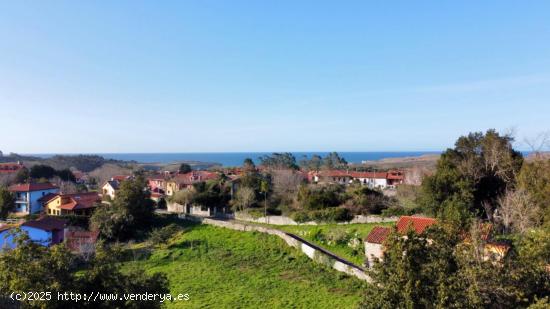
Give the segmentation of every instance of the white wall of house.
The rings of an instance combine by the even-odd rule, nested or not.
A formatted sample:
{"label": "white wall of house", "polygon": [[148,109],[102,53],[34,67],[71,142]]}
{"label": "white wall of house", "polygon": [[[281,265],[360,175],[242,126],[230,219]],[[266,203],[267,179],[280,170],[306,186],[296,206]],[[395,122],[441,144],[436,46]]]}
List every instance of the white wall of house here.
{"label": "white wall of house", "polygon": [[385,188],[388,186],[387,179],[383,178],[355,178],[360,181],[361,184],[370,186],[371,187],[376,187]]}
{"label": "white wall of house", "polygon": [[103,196],[109,196],[112,200],[115,198],[115,194],[116,190],[108,183],[106,183],[102,188],[102,192]]}
{"label": "white wall of house", "polygon": [[381,259],[383,255],[383,251],[382,244],[371,243],[365,241],[364,243],[365,251],[365,255],[368,260],[368,264],[370,268],[371,267],[375,258]]}

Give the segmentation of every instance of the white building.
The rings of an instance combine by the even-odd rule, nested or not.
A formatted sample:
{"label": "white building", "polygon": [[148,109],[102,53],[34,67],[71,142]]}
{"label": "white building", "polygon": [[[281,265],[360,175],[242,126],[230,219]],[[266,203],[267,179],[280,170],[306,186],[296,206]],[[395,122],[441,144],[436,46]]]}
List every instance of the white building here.
{"label": "white building", "polygon": [[41,202],[43,197],[50,195],[56,194],[59,192],[59,188],[50,183],[29,183],[25,184],[19,184],[9,187],[9,191],[14,192],[16,199],[16,207],[14,211],[17,213],[29,215],[38,213],[42,211],[43,207]]}

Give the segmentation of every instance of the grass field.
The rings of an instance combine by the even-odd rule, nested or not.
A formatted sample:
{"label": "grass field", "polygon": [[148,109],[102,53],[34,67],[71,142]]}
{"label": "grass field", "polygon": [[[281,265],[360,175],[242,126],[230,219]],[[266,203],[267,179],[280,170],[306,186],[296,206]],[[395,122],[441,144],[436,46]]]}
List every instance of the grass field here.
{"label": "grass field", "polygon": [[[362,240],[367,236],[374,226],[392,226],[396,223],[370,223],[366,224],[347,224],[343,225],[335,224],[311,225],[301,225],[273,226],[273,227],[298,235],[344,258],[359,265],[363,263],[365,258],[364,253],[364,246]],[[350,246],[350,239],[356,239],[359,241],[355,247]]]}
{"label": "grass field", "polygon": [[191,300],[168,304],[168,308],[355,308],[359,303],[366,284],[357,279],[316,264],[275,236],[251,232],[241,232],[204,225],[187,226],[185,231],[171,240],[167,245],[163,245],[153,251],[152,255],[145,259],[126,263],[125,268],[137,267],[148,272],[165,272],[169,278],[171,294],[188,293]]}

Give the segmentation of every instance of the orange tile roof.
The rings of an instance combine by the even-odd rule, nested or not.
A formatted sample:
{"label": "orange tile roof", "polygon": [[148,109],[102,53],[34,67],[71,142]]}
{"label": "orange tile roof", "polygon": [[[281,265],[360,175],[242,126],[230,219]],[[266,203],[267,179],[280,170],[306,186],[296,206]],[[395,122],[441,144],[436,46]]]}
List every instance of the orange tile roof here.
{"label": "orange tile roof", "polygon": [[60,205],[60,209],[71,210],[76,210],[81,209],[94,208],[99,201],[101,200],[97,192],[86,192],[88,193],[66,194],[60,195],[61,199],[67,201],[67,202]]}
{"label": "orange tile roof", "polygon": [[55,189],[59,188],[50,183],[28,183],[24,184],[19,184],[13,185],[9,187],[9,190],[13,192],[24,192],[39,191],[46,190]]}
{"label": "orange tile roof", "polygon": [[433,218],[421,217],[405,216],[401,216],[396,225],[398,232],[404,234],[411,226],[417,234],[421,234],[430,226],[438,222]]}
{"label": "orange tile roof", "polygon": [[25,167],[22,164],[18,163],[0,163],[0,174],[3,173],[7,174],[10,173],[14,173]]}

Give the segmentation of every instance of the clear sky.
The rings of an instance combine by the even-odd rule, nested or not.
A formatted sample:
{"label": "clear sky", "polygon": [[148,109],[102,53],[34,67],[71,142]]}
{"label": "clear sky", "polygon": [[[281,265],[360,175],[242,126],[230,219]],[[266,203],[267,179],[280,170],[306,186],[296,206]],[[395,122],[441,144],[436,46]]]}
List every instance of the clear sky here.
{"label": "clear sky", "polygon": [[550,129],[550,1],[204,1],[0,1],[0,150],[24,153],[258,151],[331,151],[439,150],[451,146],[459,135],[475,130],[515,128],[519,140]]}

